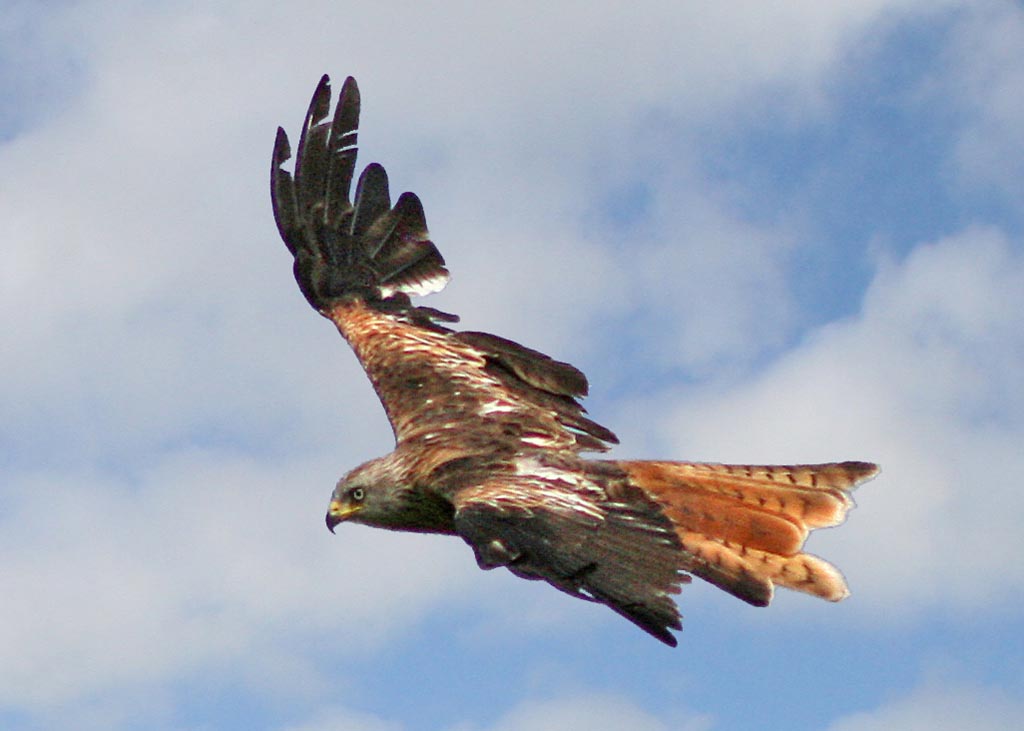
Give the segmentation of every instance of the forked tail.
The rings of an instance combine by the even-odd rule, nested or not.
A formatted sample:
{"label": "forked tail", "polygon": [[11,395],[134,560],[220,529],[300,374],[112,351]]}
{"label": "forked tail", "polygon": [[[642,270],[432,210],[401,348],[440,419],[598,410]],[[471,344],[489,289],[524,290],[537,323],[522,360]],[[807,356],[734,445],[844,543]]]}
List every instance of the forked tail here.
{"label": "forked tail", "polygon": [[655,461],[624,461],[619,463],[628,473],[631,482],[657,501],[673,524],[686,556],[683,568],[755,606],[766,606],[772,598],[774,584],[835,601],[843,599],[849,593],[843,576],[833,565],[801,550],[810,530],[840,524],[854,503],[848,493],[860,483],[876,475],[879,467],[871,463],[853,462],[785,466],[747,466]]}

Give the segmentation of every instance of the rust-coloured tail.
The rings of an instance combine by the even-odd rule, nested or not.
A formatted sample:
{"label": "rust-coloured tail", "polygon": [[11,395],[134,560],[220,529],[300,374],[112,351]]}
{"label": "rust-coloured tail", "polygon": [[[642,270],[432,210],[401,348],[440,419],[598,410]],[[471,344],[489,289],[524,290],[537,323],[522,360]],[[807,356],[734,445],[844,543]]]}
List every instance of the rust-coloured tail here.
{"label": "rust-coloured tail", "polygon": [[627,471],[631,482],[657,501],[672,522],[687,557],[684,568],[753,605],[764,606],[770,602],[775,584],[837,602],[849,594],[844,578],[833,565],[801,550],[810,530],[840,524],[853,504],[849,491],[878,473],[878,467],[872,463],[854,462],[782,466],[747,466],[655,461],[621,461],[619,465]]}

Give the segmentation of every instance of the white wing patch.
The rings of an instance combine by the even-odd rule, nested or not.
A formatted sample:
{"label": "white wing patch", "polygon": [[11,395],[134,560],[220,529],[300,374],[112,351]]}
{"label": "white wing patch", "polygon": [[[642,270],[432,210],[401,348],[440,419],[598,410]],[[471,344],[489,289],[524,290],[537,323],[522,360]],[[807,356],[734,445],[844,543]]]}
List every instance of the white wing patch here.
{"label": "white wing patch", "polygon": [[577,487],[582,480],[578,473],[570,472],[544,464],[534,456],[521,456],[514,461],[517,476],[522,476],[539,478],[553,482],[560,482]]}
{"label": "white wing patch", "polygon": [[494,399],[489,401],[482,403],[478,411],[479,416],[484,416],[495,413],[510,413],[516,411],[516,405],[509,401],[502,399]]}
{"label": "white wing patch", "polygon": [[451,275],[446,271],[430,272],[424,277],[414,280],[410,279],[396,284],[379,286],[381,297],[386,298],[400,291],[411,296],[424,296],[441,291],[449,281]]}
{"label": "white wing patch", "polygon": [[[546,465],[533,456],[522,456],[515,460],[516,475],[532,485],[537,491],[543,493],[546,506],[553,509],[580,513],[603,521],[607,513],[596,503],[604,497],[604,491],[580,473],[569,471]],[[567,489],[551,489],[551,485],[563,484]]]}

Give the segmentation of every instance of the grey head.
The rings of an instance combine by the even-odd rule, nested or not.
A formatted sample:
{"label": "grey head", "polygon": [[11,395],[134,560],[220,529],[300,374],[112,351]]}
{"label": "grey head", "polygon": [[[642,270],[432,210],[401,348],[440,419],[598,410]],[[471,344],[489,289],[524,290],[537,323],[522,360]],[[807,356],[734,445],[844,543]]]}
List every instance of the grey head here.
{"label": "grey head", "polygon": [[403,484],[403,471],[389,455],[361,464],[339,480],[333,492],[326,518],[326,525],[333,533],[336,526],[345,521],[394,530],[420,532],[453,533],[454,506],[445,497],[426,486]]}

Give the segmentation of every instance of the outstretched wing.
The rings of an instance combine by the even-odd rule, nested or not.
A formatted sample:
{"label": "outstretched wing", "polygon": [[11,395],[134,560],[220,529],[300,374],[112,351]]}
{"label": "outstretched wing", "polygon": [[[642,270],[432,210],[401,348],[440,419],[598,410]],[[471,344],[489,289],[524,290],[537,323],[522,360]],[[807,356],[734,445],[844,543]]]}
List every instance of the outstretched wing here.
{"label": "outstretched wing", "polygon": [[315,310],[332,320],[357,354],[385,408],[398,443],[423,442],[458,446],[463,453],[480,453],[525,445],[584,450],[603,450],[617,441],[613,433],[587,418],[577,399],[587,394],[587,380],[577,368],[505,339],[484,333],[454,331],[445,326],[459,318],[430,308],[411,305],[410,295],[425,295],[443,288],[449,277],[443,258],[429,238],[422,206],[416,195],[404,192],[391,207],[386,171],[378,164],[370,164],[359,177],[353,201],[348,196],[354,172],[360,99],[356,83],[350,76],[343,86],[333,118],[329,122],[330,82],[324,75],[313,96],[299,142],[294,176],[282,167],[292,154],[286,133],[279,128],[273,155],[271,188],[275,218],[282,237],[295,258],[294,273],[300,289]]}
{"label": "outstretched wing", "polygon": [[492,475],[484,484],[464,488],[455,494],[455,529],[472,546],[481,569],[504,566],[521,578],[540,579],[573,596],[606,605],[661,641],[674,647],[677,641],[668,630],[681,628],[680,615],[672,598],[691,577],[681,573],[682,550],[671,523],[656,503],[626,481],[624,474],[609,463],[591,462],[563,470],[544,463],[541,455],[519,459],[513,472]]}

